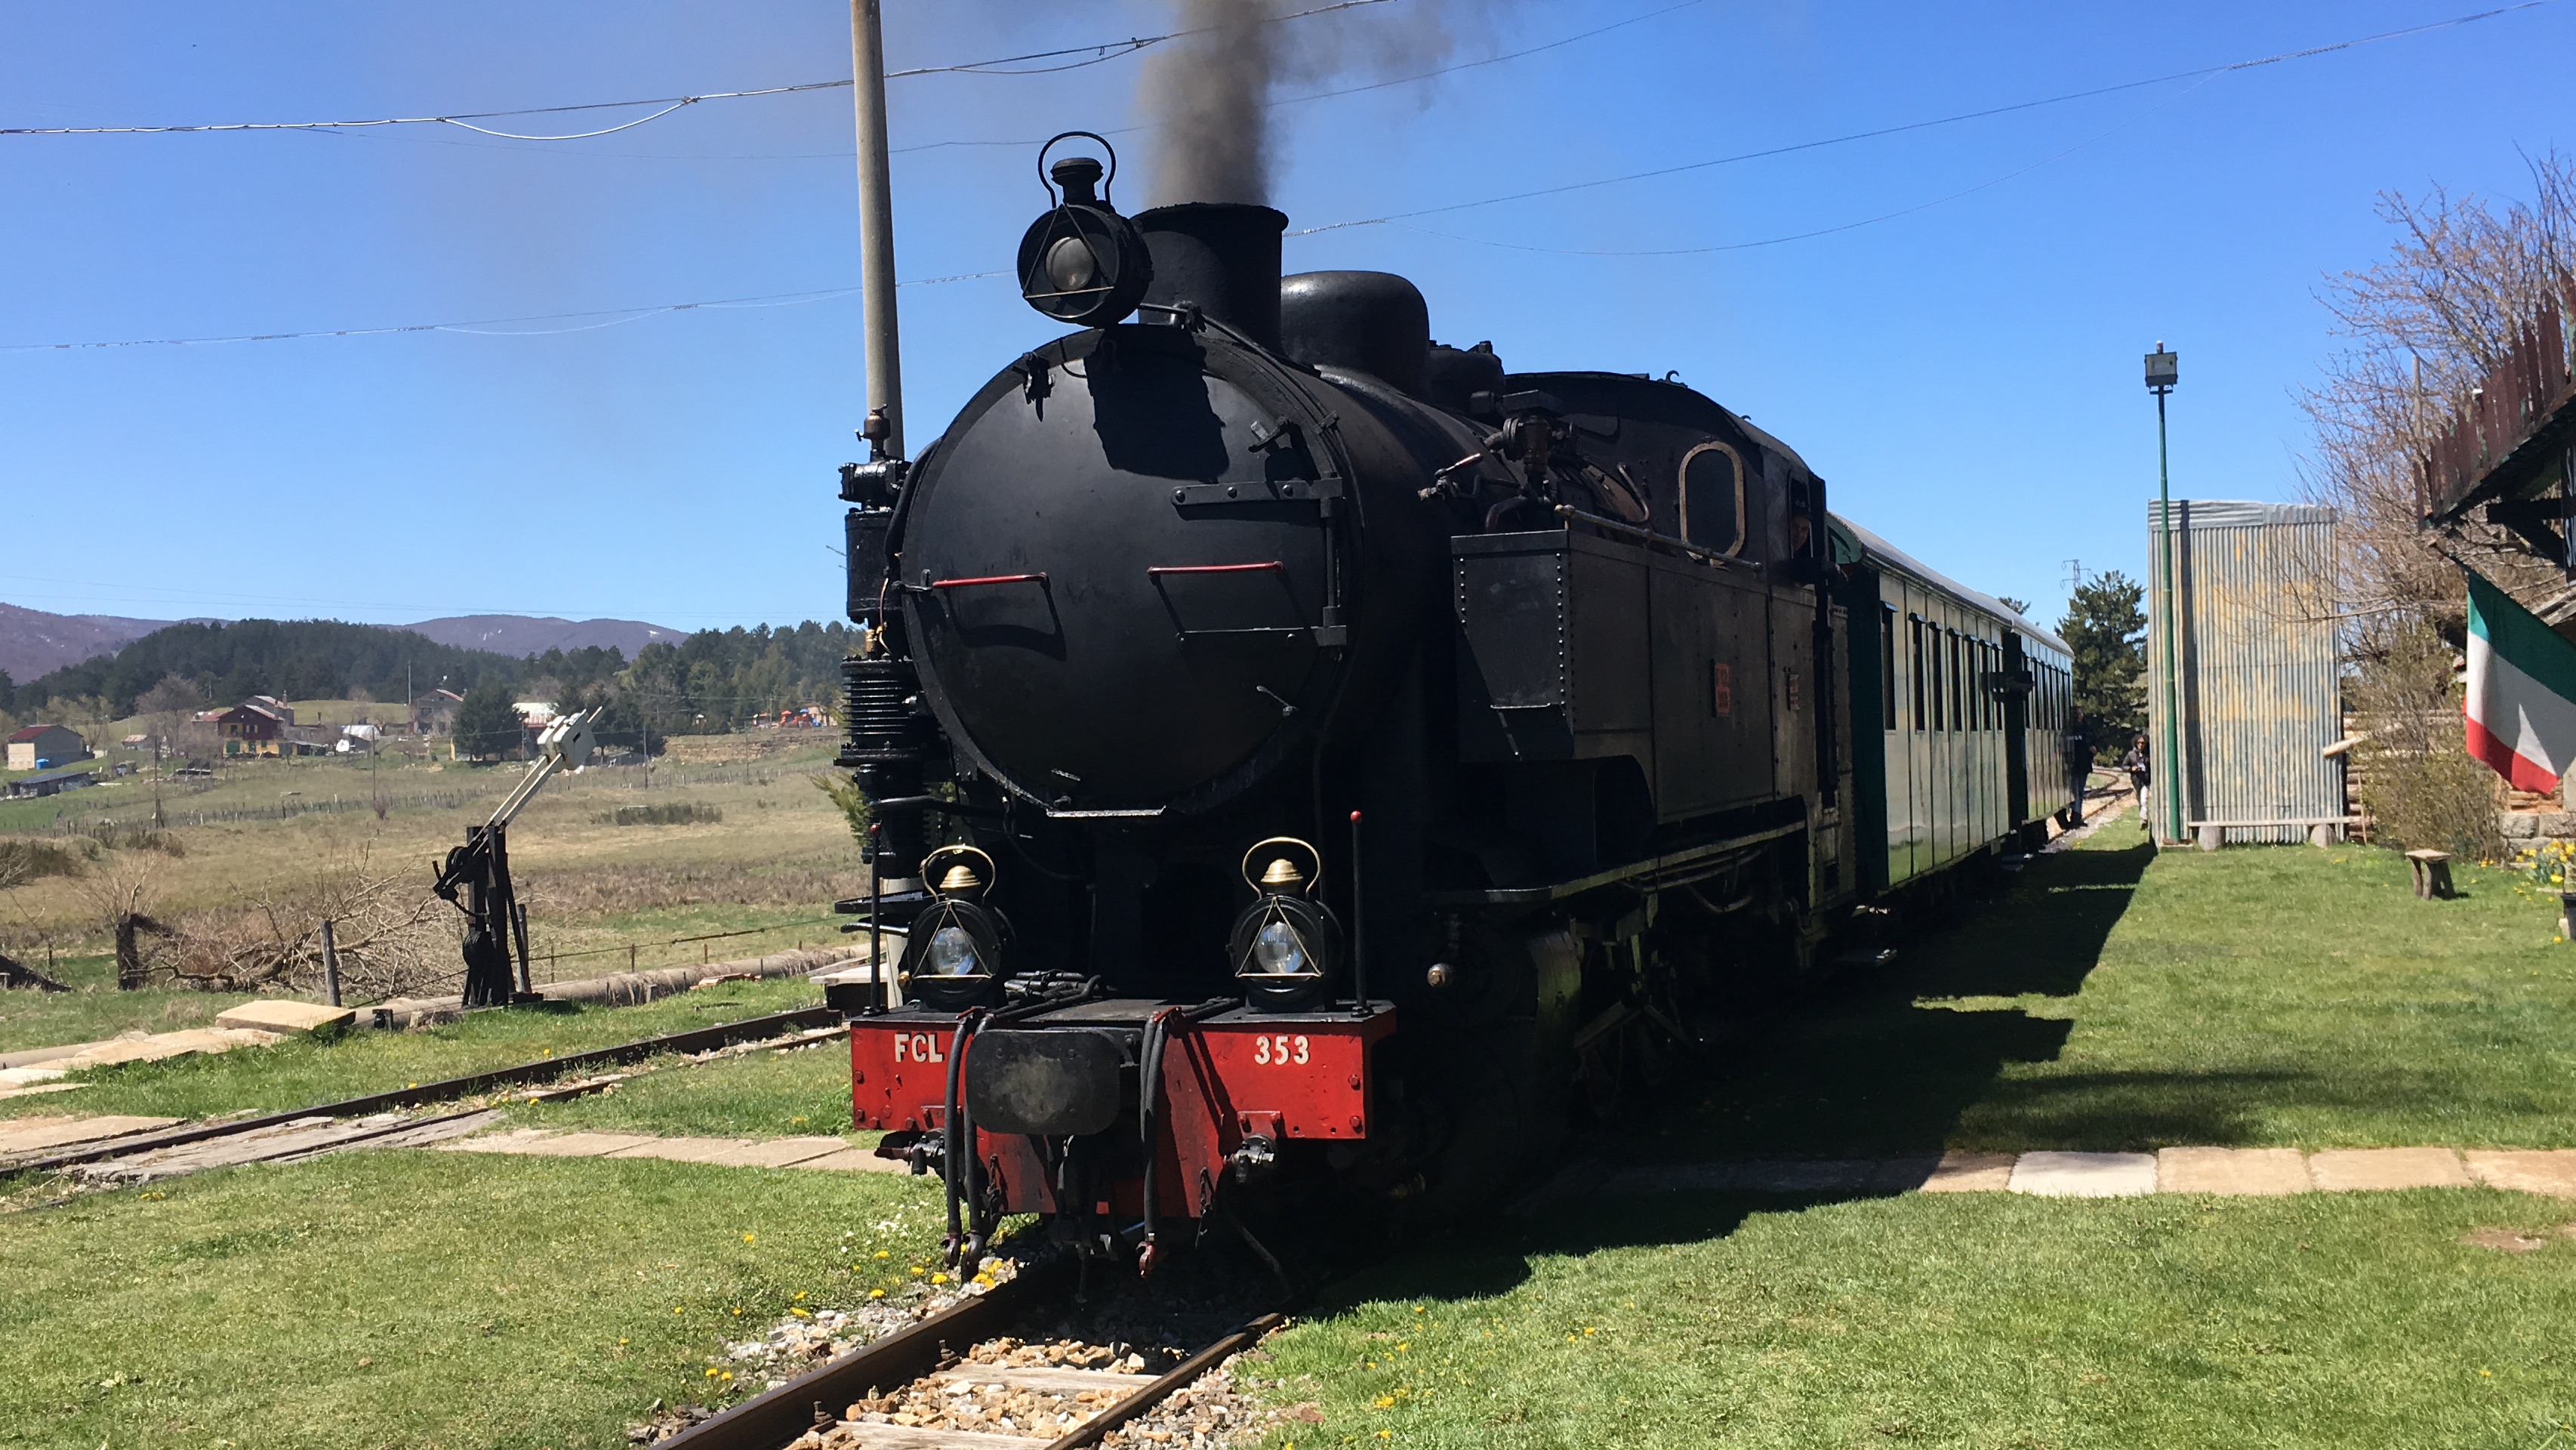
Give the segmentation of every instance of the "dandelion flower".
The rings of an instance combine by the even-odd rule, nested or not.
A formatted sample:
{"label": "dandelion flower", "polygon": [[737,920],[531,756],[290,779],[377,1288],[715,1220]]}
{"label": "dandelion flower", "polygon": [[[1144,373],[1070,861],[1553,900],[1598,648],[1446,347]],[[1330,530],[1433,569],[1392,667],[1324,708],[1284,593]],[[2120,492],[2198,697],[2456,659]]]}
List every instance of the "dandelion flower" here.
{"label": "dandelion flower", "polygon": [[875,1252],[874,1257],[877,1260],[886,1260],[890,1258],[890,1251],[881,1249]]}
{"label": "dandelion flower", "polygon": [[916,1265],[910,1269],[910,1273],[914,1276],[922,1276],[926,1271],[922,1266]]}
{"label": "dandelion flower", "polygon": [[871,1290],[869,1296],[871,1300],[881,1299],[885,1296],[885,1292],[882,1288]]}
{"label": "dandelion flower", "polygon": [[742,1241],[747,1244],[755,1243],[756,1239],[756,1234],[747,1232],[742,1235]]}
{"label": "dandelion flower", "polygon": [[930,1276],[930,1282],[935,1285],[943,1285],[949,1282],[949,1277],[944,1273],[935,1273]]}
{"label": "dandelion flower", "polygon": [[1374,1402],[1376,1407],[1381,1409],[1390,1408],[1395,1404],[1394,1397],[1387,1395],[1380,1395]]}

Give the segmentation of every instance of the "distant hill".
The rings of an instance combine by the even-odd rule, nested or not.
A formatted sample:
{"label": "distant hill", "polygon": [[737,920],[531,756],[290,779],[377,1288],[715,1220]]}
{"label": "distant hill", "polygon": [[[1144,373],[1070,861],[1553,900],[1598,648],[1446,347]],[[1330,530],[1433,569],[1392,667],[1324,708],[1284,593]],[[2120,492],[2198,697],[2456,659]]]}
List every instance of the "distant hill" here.
{"label": "distant hill", "polygon": [[632,620],[600,619],[573,621],[560,618],[507,615],[473,615],[434,619],[403,626],[438,643],[517,657],[542,654],[549,649],[616,648],[630,662],[651,642],[678,644],[687,638],[687,633]]}
{"label": "distant hill", "polygon": [[175,622],[102,615],[61,615],[0,603],[0,671],[22,682],[101,655],[111,654],[129,642]]}
{"label": "distant hill", "polygon": [[[409,630],[443,646],[520,658],[558,648],[568,653],[587,648],[615,648],[631,662],[649,642],[679,644],[688,634],[640,621],[605,619],[574,621],[559,618],[506,615],[476,615],[434,619],[390,628]],[[108,616],[56,614],[0,602],[0,670],[22,686],[72,665],[118,653],[127,644],[177,623],[223,623],[203,616],[177,621]]]}

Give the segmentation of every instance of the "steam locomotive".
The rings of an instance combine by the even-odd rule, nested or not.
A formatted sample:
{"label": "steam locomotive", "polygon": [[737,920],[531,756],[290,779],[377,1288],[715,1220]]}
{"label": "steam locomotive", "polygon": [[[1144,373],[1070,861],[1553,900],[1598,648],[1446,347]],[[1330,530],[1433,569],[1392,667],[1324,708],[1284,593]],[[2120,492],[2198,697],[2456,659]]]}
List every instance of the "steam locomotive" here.
{"label": "steam locomotive", "polygon": [[951,1253],[976,1254],[1003,1214],[1038,1213],[1087,1252],[1152,1263],[1164,1241],[1293,1197],[1430,1220],[1474,1212],[1582,1120],[1691,1059],[1712,1016],[1784,980],[1885,954],[1874,930],[1890,908],[1980,860],[2034,846],[2066,796],[2056,783],[2070,683],[2066,645],[1995,599],[1952,583],[1829,510],[1825,485],[1788,446],[1681,383],[1638,374],[1509,371],[1490,347],[1434,344],[1422,293],[1400,276],[1352,270],[1281,276],[1282,214],[1255,204],[1190,204],[1119,214],[1095,158],[1068,157],[1049,172],[1062,197],[1022,239],[1019,277],[1030,305],[1076,330],[1004,366],[921,456],[844,466],[850,613],[866,644],[846,665],[846,766],[872,805],[870,895],[839,904],[886,940],[899,1001],[848,986],[855,1121],[948,1186]]}

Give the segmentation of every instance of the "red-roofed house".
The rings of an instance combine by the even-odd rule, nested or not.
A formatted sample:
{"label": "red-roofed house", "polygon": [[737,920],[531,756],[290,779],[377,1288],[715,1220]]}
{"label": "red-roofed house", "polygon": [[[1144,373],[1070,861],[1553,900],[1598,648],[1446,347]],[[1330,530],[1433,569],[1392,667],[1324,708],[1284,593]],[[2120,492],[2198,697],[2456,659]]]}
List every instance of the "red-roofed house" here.
{"label": "red-roofed house", "polygon": [[7,768],[11,770],[30,770],[57,767],[92,757],[82,736],[67,727],[49,724],[38,724],[24,727],[7,738]]}

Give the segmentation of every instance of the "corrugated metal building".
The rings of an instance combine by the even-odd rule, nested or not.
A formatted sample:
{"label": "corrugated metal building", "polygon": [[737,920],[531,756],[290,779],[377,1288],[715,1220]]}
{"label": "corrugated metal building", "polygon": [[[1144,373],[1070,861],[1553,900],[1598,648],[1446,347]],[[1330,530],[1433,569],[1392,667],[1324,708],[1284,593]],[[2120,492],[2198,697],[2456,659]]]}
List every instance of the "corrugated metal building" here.
{"label": "corrugated metal building", "polygon": [[[2322,753],[2341,736],[2340,664],[2334,615],[2335,513],[2330,508],[2245,502],[2176,500],[2173,541],[2179,618],[2166,608],[2158,538],[2158,504],[2149,503],[2149,735],[2158,775],[2150,803],[2160,839],[2196,839],[2209,850],[2224,842],[2291,842],[2339,837],[2346,812],[2341,760]],[[2181,727],[2182,830],[2167,820],[2163,671],[2171,622],[2181,643],[2175,680]]]}

